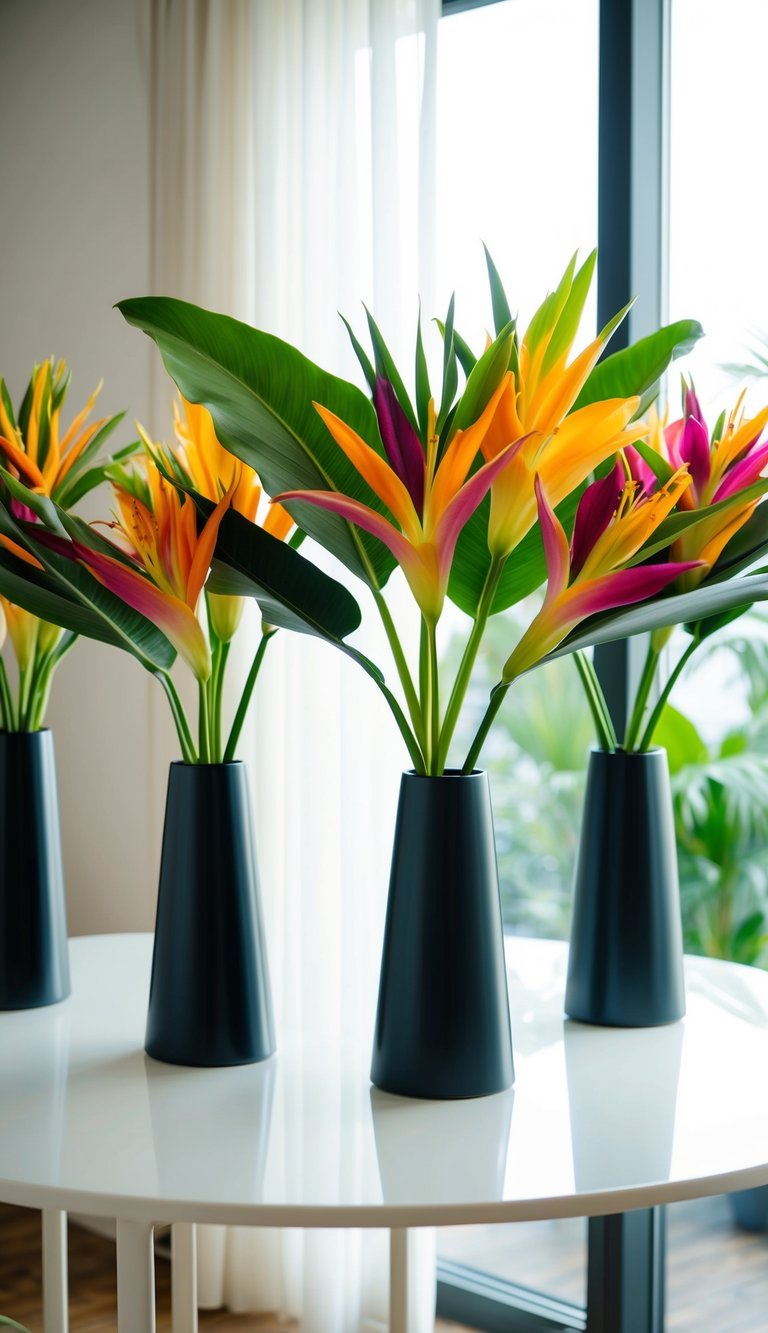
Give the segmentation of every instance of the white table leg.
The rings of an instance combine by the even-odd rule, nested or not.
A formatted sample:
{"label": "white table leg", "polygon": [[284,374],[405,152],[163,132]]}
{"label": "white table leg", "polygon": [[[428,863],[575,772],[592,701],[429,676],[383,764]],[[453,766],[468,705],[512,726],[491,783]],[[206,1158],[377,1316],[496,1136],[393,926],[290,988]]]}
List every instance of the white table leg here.
{"label": "white table leg", "polygon": [[409,1231],[404,1228],[393,1228],[390,1232],[390,1296],[389,1327],[390,1333],[408,1333],[409,1317],[409,1274],[408,1269]]}
{"label": "white table leg", "polygon": [[172,1301],[172,1323],[173,1333],[198,1333],[196,1237],[195,1224],[177,1223],[171,1227],[172,1260],[171,1277]]}
{"label": "white table leg", "polygon": [[43,1210],[42,1218],[43,1311],[44,1333],[68,1333],[69,1324],[68,1315],[67,1213],[59,1210]]}
{"label": "white table leg", "polygon": [[155,1333],[156,1323],[153,1234],[153,1225],[143,1223],[117,1220],[117,1277],[118,1333]]}

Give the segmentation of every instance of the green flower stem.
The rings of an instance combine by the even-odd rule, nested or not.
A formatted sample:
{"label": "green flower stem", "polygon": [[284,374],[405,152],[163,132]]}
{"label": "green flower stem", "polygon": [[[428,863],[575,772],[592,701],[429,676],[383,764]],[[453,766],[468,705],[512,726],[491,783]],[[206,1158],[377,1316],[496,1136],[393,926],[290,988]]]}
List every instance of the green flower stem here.
{"label": "green flower stem", "polygon": [[498,712],[512,682],[501,682],[494,687],[491,693],[489,704],[473,741],[462,769],[462,774],[467,775],[473,771],[492,724]]}
{"label": "green flower stem", "polygon": [[420,705],[404,652],[388,607],[384,598],[380,591],[374,587],[372,591],[384,627],[404,694],[414,733],[420,749],[424,754],[425,748],[425,724]]}
{"label": "green flower stem", "polygon": [[152,673],[160,682],[168,698],[175,724],[184,762],[190,764],[194,764],[198,762],[191,731],[184,709],[173,682],[167,672],[159,671]]}
{"label": "green flower stem", "polygon": [[660,652],[651,641],[649,645],[633,709],[624,740],[624,750],[630,753],[636,749],[638,738],[644,718],[650,694],[655,678],[660,656]]}
{"label": "green flower stem", "polygon": [[27,716],[33,681],[35,664],[33,659],[32,663],[19,670],[19,682],[17,711],[18,731],[27,731]]}
{"label": "green flower stem", "polygon": [[210,680],[205,682],[198,681],[199,708],[198,719],[198,743],[199,763],[204,764],[212,763],[211,740],[211,724],[209,690]]}
{"label": "green flower stem", "polygon": [[258,675],[261,667],[268,643],[276,631],[263,632],[243,689],[224,752],[223,762],[229,762],[233,761]]}
{"label": "green flower stem", "polygon": [[448,703],[441,732],[438,753],[439,772],[444,771],[450,745],[469,684],[474,665],[506,559],[495,558],[489,567],[473,624]]}
{"label": "green flower stem", "polygon": [[212,673],[208,683],[209,699],[209,710],[211,734],[211,761],[221,763],[222,753],[222,718],[223,688],[226,664],[229,653],[230,644],[212,637]]}
{"label": "green flower stem", "polygon": [[0,717],[2,721],[3,730],[8,731],[15,730],[15,710],[8,680],[4,661],[0,656]]}
{"label": "green flower stem", "polygon": [[600,747],[603,750],[613,752],[618,749],[618,741],[610,714],[591,659],[581,652],[577,651],[572,655],[581,679],[592,715]]}
{"label": "green flower stem", "polygon": [[650,748],[655,731],[673,688],[692,655],[699,646],[700,640],[694,637],[672,672],[664,687],[656,704],[637,748],[639,752],[644,753]]}
{"label": "green flower stem", "polygon": [[426,672],[428,689],[423,701],[424,716],[429,718],[428,731],[428,771],[431,776],[438,776],[442,771],[439,764],[440,714],[439,693],[439,669],[436,634],[436,623],[424,621],[427,668]]}
{"label": "green flower stem", "polygon": [[39,730],[43,727],[50,694],[53,677],[60,663],[75,644],[79,636],[72,632],[67,632],[60,640],[58,644],[46,659],[44,671],[35,685],[34,698],[34,706],[31,717],[31,730]]}

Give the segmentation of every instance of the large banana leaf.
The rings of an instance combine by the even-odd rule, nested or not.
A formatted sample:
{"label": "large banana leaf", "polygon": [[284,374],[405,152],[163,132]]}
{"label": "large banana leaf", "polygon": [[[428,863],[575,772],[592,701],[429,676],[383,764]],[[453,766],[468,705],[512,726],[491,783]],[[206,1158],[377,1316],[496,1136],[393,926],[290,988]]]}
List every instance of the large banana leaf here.
{"label": "large banana leaf", "polygon": [[[231,452],[256,469],[271,496],[292,489],[339,490],[383,513],[387,511],[330,435],[312,404],[316,402],[336,413],[379,453],[383,453],[372,403],[357,387],[320,369],[289,344],[224,315],[214,313],[169,297],[147,297],[122,301],[118,307],[126,320],[155,340],[167,370],[187,399],[205,405],[212,414],[218,437]],[[301,526],[354,573],[373,586],[383,586],[395,564],[392,555],[378,540],[353,528],[347,521],[323,509],[305,506]]]}
{"label": "large banana leaf", "polygon": [[[600,362],[587,381],[572,410],[603,398],[643,395],[656,384],[673,359],[690,350],[703,332],[697,321],[685,320],[668,326]],[[449,597],[469,616],[475,615],[489,569],[490,559],[487,543],[488,514],[490,501],[486,500],[467,523],[460,536],[449,582]],[[534,528],[507,560],[493,603],[493,614],[503,611],[539,587],[547,575],[540,533]],[[557,513],[567,533],[571,530],[578,501],[583,491],[583,485],[558,507]]]}
{"label": "large banana leaf", "polygon": [[594,618],[578,627],[546,660],[589,647],[661,628],[699,621],[732,609],[768,599],[768,572],[759,572],[725,582],[703,585],[691,591],[660,598],[653,601],[622,609]]}
{"label": "large banana leaf", "polygon": [[[314,635],[337,643],[353,632],[360,624],[361,614],[356,600],[347,589],[288,545],[268,533],[233,510],[228,510],[220,525],[216,549],[216,558],[207,586],[209,592],[255,597],[265,622],[272,626]],[[211,502],[198,495],[192,495],[203,514],[209,514],[213,508]]]}

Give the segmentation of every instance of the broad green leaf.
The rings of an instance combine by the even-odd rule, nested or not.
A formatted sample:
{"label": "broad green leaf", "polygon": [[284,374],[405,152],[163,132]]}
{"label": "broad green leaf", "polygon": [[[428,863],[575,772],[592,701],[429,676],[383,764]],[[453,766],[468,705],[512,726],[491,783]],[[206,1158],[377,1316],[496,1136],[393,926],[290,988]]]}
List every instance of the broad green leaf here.
{"label": "broad green leaf", "polygon": [[17,478],[4,467],[0,466],[0,479],[13,498],[18,501],[35,514],[48,529],[64,536],[65,531],[61,523],[57,508],[53,501],[48,497],[33,490]]}
{"label": "broad green leaf", "polygon": [[[320,369],[289,344],[223,315],[215,314],[172,298],[148,297],[121,302],[119,307],[126,320],[155,339],[169,373],[188,400],[202,403],[211,411],[218,436],[226,448],[256,469],[269,495],[295,489],[339,490],[384,514],[388,513],[332,438],[312,404],[317,401],[338,415],[378,453],[384,455],[372,404],[358,388]],[[368,584],[382,587],[394,566],[394,558],[378,540],[358,532],[347,521],[322,509],[307,510],[302,527]]]}
{"label": "broad green leaf", "polygon": [[751,609],[753,603],[749,602],[724,610],[718,614],[701,619],[695,622],[689,622],[684,625],[684,629],[693,637],[702,640],[711,636],[739,618]]}
{"label": "broad green leaf", "polygon": [[667,751],[670,773],[675,776],[686,766],[706,763],[709,758],[708,748],[692,721],[668,703],[663,711],[654,733],[654,744],[663,747]]}
{"label": "broad green leaf", "polygon": [[711,585],[703,585],[691,591],[660,598],[628,608],[621,608],[582,624],[556,649],[548,657],[555,658],[577,650],[661,628],[703,619],[735,607],[768,599],[768,572]]}
{"label": "broad green leaf", "polygon": [[484,250],[491,296],[495,332],[497,336],[501,333],[502,329],[512,324],[514,328],[514,321],[499,273],[486,245],[484,244]]}
{"label": "broad green leaf", "polygon": [[[270,625],[337,641],[345,638],[359,627],[361,616],[357,602],[346,588],[314,565],[293,548],[273,536],[235,511],[230,509],[224,516],[219,529],[214,566],[207,585],[209,592],[256,597],[265,621]],[[199,495],[192,493],[198,508],[207,517],[216,506]]]}
{"label": "broad green leaf", "polygon": [[597,401],[617,397],[629,397],[644,394],[655,385],[673,359],[688,353],[703,335],[703,329],[696,320],[682,320],[669,325],[600,361],[590,374],[575,404],[575,409]]}

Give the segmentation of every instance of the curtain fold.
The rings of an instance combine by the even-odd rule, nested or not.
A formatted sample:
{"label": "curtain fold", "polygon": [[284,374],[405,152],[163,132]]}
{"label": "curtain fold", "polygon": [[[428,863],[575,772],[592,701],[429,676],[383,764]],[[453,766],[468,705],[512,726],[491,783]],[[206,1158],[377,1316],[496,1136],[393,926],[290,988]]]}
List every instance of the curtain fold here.
{"label": "curtain fold", "polygon": [[[152,123],[153,288],[228,312],[284,337],[335,373],[359,378],[339,309],[363,332],[362,300],[373,309],[396,357],[412,363],[419,292],[427,315],[433,307],[435,72],[438,0],[142,0]],[[407,761],[398,733],[371,680],[321,642],[280,634],[270,645],[242,753],[251,771],[278,1037],[294,1027],[335,1051],[371,1042],[392,835],[400,771]],[[368,1333],[387,1327],[388,1239],[385,1232],[301,1231],[200,1227],[199,1232],[199,1298],[202,1306],[228,1305],[234,1310],[272,1310],[301,1319],[304,1333]],[[325,1171],[360,1169],[353,1150],[335,1141],[340,1108],[302,1105],[298,1077],[280,1082],[299,1141],[304,1123],[324,1115],[329,1137],[323,1160],[282,1160],[287,1182],[297,1190],[322,1183]],[[414,1292],[413,1327],[421,1333],[434,1326],[434,1234],[428,1230],[412,1235],[419,1281]],[[384,634],[369,621],[375,608],[362,585],[355,586],[369,625],[357,642],[377,661],[388,663]],[[369,1099],[368,1084],[342,1092],[338,1096]],[[156,389],[158,416],[168,397],[167,381]],[[331,570],[333,562],[315,548],[310,553]],[[253,647],[244,635],[241,666]]]}

